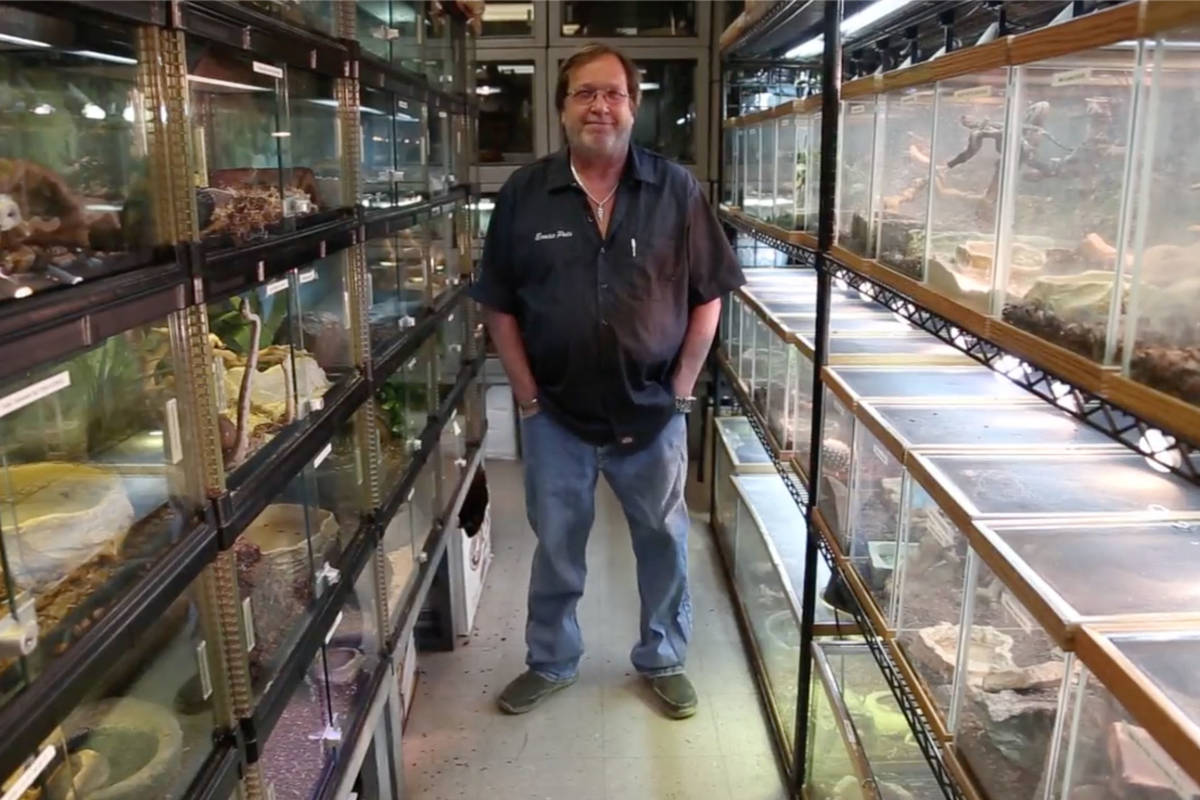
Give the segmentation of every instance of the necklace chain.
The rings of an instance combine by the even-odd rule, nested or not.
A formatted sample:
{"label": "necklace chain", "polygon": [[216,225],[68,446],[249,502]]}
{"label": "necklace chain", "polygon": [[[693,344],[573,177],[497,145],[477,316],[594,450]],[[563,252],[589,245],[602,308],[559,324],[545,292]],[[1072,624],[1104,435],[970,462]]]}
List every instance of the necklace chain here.
{"label": "necklace chain", "polygon": [[619,180],[606,197],[602,200],[597,200],[588,189],[574,166],[573,162],[569,162],[571,171],[576,181],[589,200],[597,206],[597,217],[603,222],[605,206],[612,200],[619,185]]}

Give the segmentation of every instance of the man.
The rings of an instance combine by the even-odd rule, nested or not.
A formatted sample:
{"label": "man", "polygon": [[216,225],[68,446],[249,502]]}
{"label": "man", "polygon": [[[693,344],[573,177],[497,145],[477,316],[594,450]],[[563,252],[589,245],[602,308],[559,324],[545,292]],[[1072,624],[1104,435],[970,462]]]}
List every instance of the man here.
{"label": "man", "polygon": [[594,518],[595,485],[601,471],[621,503],[631,530],[641,602],[640,638],[630,657],[672,718],[694,715],[698,699],[683,670],[692,621],[687,579],[688,515],[684,500],[687,465],[685,413],[718,323],[721,295],[744,283],[742,273],[696,180],[684,168],[629,143],[640,96],[639,73],[631,61],[616,49],[592,44],[563,62],[555,96],[568,148],[515,172],[498,195],[485,244],[481,276],[471,295],[487,308],[487,325],[521,410],[527,515],[538,541],[531,573],[526,634],[528,670],[506,687],[497,702],[506,713],[524,713],[576,679],[583,648],[575,607],[584,590],[586,544]]}

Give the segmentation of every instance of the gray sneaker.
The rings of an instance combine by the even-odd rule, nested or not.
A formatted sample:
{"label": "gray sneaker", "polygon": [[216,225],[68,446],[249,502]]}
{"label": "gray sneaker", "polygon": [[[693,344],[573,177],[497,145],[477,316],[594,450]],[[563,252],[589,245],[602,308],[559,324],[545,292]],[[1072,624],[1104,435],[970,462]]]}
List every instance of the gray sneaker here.
{"label": "gray sneaker", "polygon": [[499,697],[497,704],[503,712],[514,715],[523,714],[530,711],[552,694],[575,683],[579,675],[560,681],[555,681],[544,677],[530,670],[525,672],[508,684]]}
{"label": "gray sneaker", "polygon": [[696,692],[692,684],[685,674],[679,673],[671,675],[648,678],[652,690],[662,703],[664,712],[672,719],[684,719],[692,716],[697,712],[698,700]]}

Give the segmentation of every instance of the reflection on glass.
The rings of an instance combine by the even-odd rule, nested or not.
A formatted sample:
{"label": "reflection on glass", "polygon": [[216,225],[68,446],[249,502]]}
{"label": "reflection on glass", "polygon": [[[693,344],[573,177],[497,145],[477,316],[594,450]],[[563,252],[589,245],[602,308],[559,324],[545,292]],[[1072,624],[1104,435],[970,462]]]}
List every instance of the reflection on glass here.
{"label": "reflection on glass", "polygon": [[314,795],[326,771],[332,768],[336,753],[336,743],[330,735],[336,729],[330,704],[328,674],[324,650],[318,650],[306,673],[306,679],[297,683],[283,711],[263,746],[260,759],[267,796],[282,800],[310,800]]}
{"label": "reflection on glass", "polygon": [[128,269],[151,260],[156,237],[154,221],[159,209],[151,196],[144,87],[138,85],[138,60],[147,57],[138,52],[131,28],[78,23],[8,7],[5,28],[24,34],[5,42],[0,65],[0,210],[4,235],[0,250],[0,302]]}
{"label": "reflection on glass", "polygon": [[436,333],[437,370],[439,403],[444,401],[458,382],[463,365],[464,349],[468,334],[467,328],[468,320],[464,305],[460,304],[445,317],[440,324]]}
{"label": "reflection on glass", "polygon": [[562,5],[561,35],[568,37],[591,38],[618,37],[693,37],[697,35],[696,24],[697,3],[691,0],[663,0],[653,3],[615,3],[592,0],[566,0]]}
{"label": "reflection on glass", "polygon": [[[744,191],[744,213],[753,218],[762,218],[760,169],[761,163],[760,149],[761,135],[760,126],[752,124],[744,128],[744,137],[745,147],[743,155],[744,161],[744,168],[742,172]],[[739,260],[744,266],[748,263],[744,260]],[[758,262],[754,260],[753,265],[757,266]]]}
{"label": "reflection on glass", "polygon": [[533,101],[534,61],[529,60],[506,62],[479,62],[475,67],[475,90],[479,106],[478,131],[479,163],[528,163],[536,157],[534,136]]}
{"label": "reflection on glass", "polygon": [[334,16],[335,0],[305,0],[299,3],[292,0],[249,0],[248,5],[293,24],[330,36],[334,35]]}
{"label": "reflection on glass", "polygon": [[1127,252],[1119,240],[1124,183],[1134,91],[1135,49],[1086,51],[1070,57],[1019,67],[1016,72],[1024,106],[1021,157],[1011,188],[1013,208],[1012,235],[1001,263],[1007,270],[1005,320],[1095,360],[1113,359],[1105,350],[1114,296],[1118,251]]}
{"label": "reflection on glass", "polygon": [[536,9],[538,5],[530,0],[493,0],[485,6],[482,22],[482,35],[484,39],[491,37],[527,37],[533,35]]}
{"label": "reflection on glass", "polygon": [[888,619],[893,597],[894,581],[899,555],[901,493],[904,477],[903,465],[875,437],[869,426],[855,424],[848,511],[848,531],[849,549],[846,556]]}
{"label": "reflection on glass", "polygon": [[[846,745],[847,737],[845,733],[850,722],[846,717],[836,684],[827,676],[822,680],[821,657],[817,654],[812,672],[808,724],[804,795],[811,800],[867,800],[862,788],[862,779]],[[823,654],[825,647],[819,643],[814,646],[814,653]],[[843,664],[833,661],[841,669]],[[844,670],[839,669],[839,674],[844,674]]]}
{"label": "reflection on glass", "polygon": [[464,278],[463,270],[467,267],[470,218],[465,205],[460,203],[451,209],[432,219],[430,223],[430,272],[431,295],[435,299],[448,289],[459,284]]}
{"label": "reflection on glass", "polygon": [[1195,324],[1200,282],[1200,254],[1194,229],[1200,208],[1200,158],[1196,136],[1189,135],[1200,115],[1195,99],[1200,92],[1200,71],[1196,70],[1194,44],[1200,32],[1193,26],[1157,39],[1153,51],[1154,77],[1149,107],[1150,120],[1144,149],[1141,154],[1142,170],[1140,194],[1149,198],[1138,210],[1136,226],[1136,254],[1135,279],[1125,313],[1125,325],[1120,357],[1123,373],[1141,383],[1194,404],[1200,404],[1200,332]]}
{"label": "reflection on glass", "polygon": [[872,97],[844,101],[842,105],[841,133],[842,138],[837,190],[837,243],[852,252],[866,256],[871,256],[871,214],[870,209],[875,150],[876,100]]}
{"label": "reflection on glass", "polygon": [[[310,674],[309,679],[316,683],[324,682],[327,688],[334,726],[347,735],[372,698],[367,695],[370,680],[380,662],[379,613],[375,590],[375,575],[369,564],[360,575],[325,646],[325,673]],[[339,758],[346,757],[349,753],[341,752]]]}
{"label": "reflection on glass", "polygon": [[[638,63],[642,94],[633,131],[633,142],[682,163],[696,163],[696,86],[695,81],[696,61],[689,59],[643,59]],[[604,4],[608,8],[645,8],[656,4]]]}
{"label": "reflection on glass", "polygon": [[389,207],[394,204],[392,180],[396,170],[397,158],[394,123],[394,95],[364,86],[360,88],[360,121],[362,144],[360,203],[367,207]]}
{"label": "reflection on glass", "polygon": [[376,392],[375,402],[384,470],[384,486],[393,486],[397,484],[411,460],[411,456],[420,447],[420,436],[427,424],[429,415],[435,408],[432,402],[431,389],[434,352],[432,340],[426,340],[412,357],[380,385]]}
{"label": "reflection on glass", "polygon": [[983,313],[989,310],[993,280],[1002,156],[1004,148],[1004,114],[1008,69],[1000,68],[937,83],[937,113],[934,152],[934,181],[925,278],[931,289]]}
{"label": "reflection on glass", "polygon": [[7,702],[77,641],[153,565],[158,557],[191,528],[196,503],[187,496],[187,459],[195,451],[185,410],[190,400],[180,397],[170,319],[112,336],[86,352],[39,367],[0,386],[6,404],[0,414],[0,613],[26,624],[36,620],[38,641],[32,655],[0,657],[0,702]]}
{"label": "reflection on glass", "polygon": [[161,615],[102,671],[88,697],[71,711],[61,727],[67,746],[68,758],[46,773],[45,800],[78,800],[126,797],[182,798],[212,749],[215,725],[213,684],[217,671],[218,638],[210,610],[204,607],[203,577],[180,595]]}
{"label": "reflection on glass", "polygon": [[304,218],[347,205],[341,191],[341,156],[337,101],[332,78],[291,68],[287,75],[291,135],[286,138],[285,147],[291,150],[285,166],[284,184],[304,188],[313,198],[315,205],[296,204],[295,215]]}
{"label": "reflection on glass", "polygon": [[876,215],[879,221],[879,238],[878,257],[881,262],[916,280],[923,279],[925,235],[928,210],[930,161],[934,115],[934,89],[927,86],[889,92],[882,98],[879,111],[884,117],[882,146],[879,150],[882,162],[878,170],[879,186],[875,193]]}
{"label": "reflection on glass", "polygon": [[371,301],[369,320],[372,351],[378,354],[403,337],[406,331],[415,325],[425,305],[429,288],[426,253],[428,230],[425,225],[417,225],[390,236],[368,241],[365,246]]}
{"label": "reflection on glass", "polygon": [[360,438],[360,428],[364,423],[363,417],[367,412],[364,408],[338,427],[328,445],[319,452],[312,462],[313,476],[309,489],[309,501],[317,516],[323,519],[327,513],[332,513],[337,529],[330,527],[330,535],[322,547],[313,549],[315,569],[319,574],[318,591],[322,592],[335,582],[327,568],[340,569],[342,554],[358,533],[371,506],[366,477],[367,453]]}
{"label": "reflection on glass", "polygon": [[[973,599],[965,660],[966,674],[958,680],[957,746],[982,790],[989,796],[1008,793],[1012,796],[1034,796],[1050,777],[1048,763],[1062,683],[1071,663],[1028,611],[974,551],[970,556],[973,563],[966,591]],[[1014,737],[1011,732],[1019,727],[1021,734]]]}
{"label": "reflection on glass", "polygon": [[430,194],[434,196],[446,193],[455,183],[454,168],[451,157],[450,134],[450,116],[445,110],[431,110],[429,116],[429,148],[428,171]]}
{"label": "reflection on glass", "polygon": [[410,59],[415,60],[419,51],[417,17],[413,2],[403,2],[399,0],[356,0],[356,32],[358,41],[366,53],[385,61],[391,59],[395,50],[395,63],[412,67]]}

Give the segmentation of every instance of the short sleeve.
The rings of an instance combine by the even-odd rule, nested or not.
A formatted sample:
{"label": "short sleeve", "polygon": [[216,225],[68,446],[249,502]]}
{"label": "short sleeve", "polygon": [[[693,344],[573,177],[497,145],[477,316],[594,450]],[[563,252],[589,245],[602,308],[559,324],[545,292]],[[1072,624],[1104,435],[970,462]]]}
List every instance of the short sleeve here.
{"label": "short sleeve", "polygon": [[512,247],[513,198],[510,186],[506,184],[497,196],[484,244],[479,277],[469,290],[469,295],[483,305],[503,313],[516,314],[518,308]]}
{"label": "short sleeve", "polygon": [[685,245],[688,271],[688,301],[690,309],[705,304],[743,285],[746,281],[733,250],[713,210],[701,191],[698,184],[693,183],[688,204]]}

